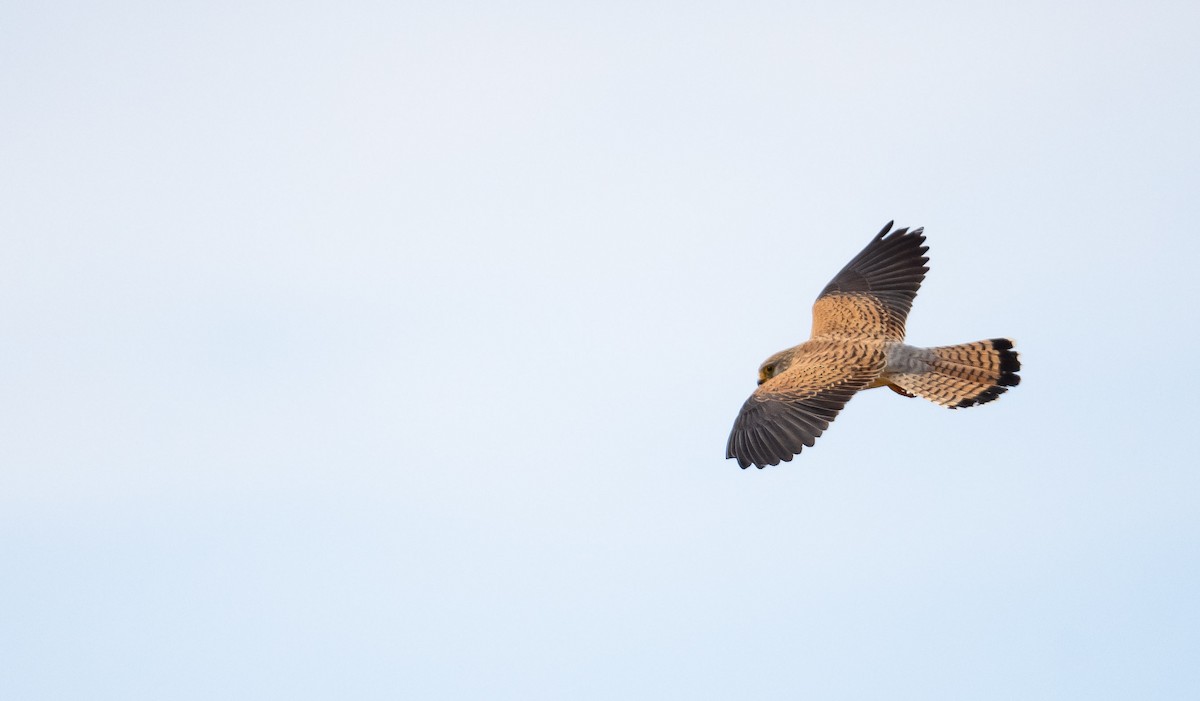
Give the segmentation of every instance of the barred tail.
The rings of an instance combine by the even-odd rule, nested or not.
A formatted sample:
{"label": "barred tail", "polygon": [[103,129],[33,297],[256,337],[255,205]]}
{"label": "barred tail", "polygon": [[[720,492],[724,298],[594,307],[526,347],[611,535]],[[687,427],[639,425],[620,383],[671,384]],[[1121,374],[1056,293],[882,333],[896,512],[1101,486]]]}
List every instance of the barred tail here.
{"label": "barred tail", "polygon": [[910,393],[950,408],[960,408],[973,406],[994,400],[1011,387],[1019,384],[1020,360],[1011,340],[1002,338],[957,345],[927,349],[929,353],[927,369],[920,373],[891,374],[887,378],[888,382]]}

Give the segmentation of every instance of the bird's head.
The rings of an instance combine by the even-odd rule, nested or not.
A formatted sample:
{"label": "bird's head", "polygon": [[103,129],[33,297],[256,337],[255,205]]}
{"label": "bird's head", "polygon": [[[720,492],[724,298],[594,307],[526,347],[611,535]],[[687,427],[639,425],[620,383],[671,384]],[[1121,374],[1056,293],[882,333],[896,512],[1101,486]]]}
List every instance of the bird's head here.
{"label": "bird's head", "polygon": [[776,376],[783,372],[792,364],[795,352],[794,348],[774,354],[763,363],[759,369],[758,385],[761,385]]}

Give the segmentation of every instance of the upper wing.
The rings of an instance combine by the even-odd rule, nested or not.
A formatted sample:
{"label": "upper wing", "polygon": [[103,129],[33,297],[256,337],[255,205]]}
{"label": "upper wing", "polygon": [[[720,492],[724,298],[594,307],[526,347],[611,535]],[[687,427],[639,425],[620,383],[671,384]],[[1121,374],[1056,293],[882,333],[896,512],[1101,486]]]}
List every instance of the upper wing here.
{"label": "upper wing", "polygon": [[753,464],[760,468],[790,460],[806,446],[811,447],[856,391],[868,387],[884,368],[885,358],[881,351],[858,346],[853,353],[817,354],[805,357],[781,374],[761,385],[744,404],[736,420],[727,444],[727,458],[735,458],[743,469]]}
{"label": "upper wing", "polygon": [[923,227],[913,230],[901,229],[888,233],[893,225],[890,221],[864,249],[841,270],[820,294],[813,308],[813,338],[836,336],[868,336],[899,340],[903,339],[906,318],[925,274],[928,270]]}

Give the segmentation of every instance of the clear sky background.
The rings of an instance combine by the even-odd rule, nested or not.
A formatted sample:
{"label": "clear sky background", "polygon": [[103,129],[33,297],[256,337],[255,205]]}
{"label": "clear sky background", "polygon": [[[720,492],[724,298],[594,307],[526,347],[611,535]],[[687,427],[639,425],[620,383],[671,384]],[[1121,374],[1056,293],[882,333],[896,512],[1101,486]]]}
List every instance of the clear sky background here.
{"label": "clear sky background", "polygon": [[[1200,460],[1196,460],[1200,153],[1200,4],[1193,2],[813,3],[15,2],[0,9],[0,691],[4,699],[1185,699],[1200,686]],[[814,296],[886,221],[927,228],[932,266],[909,321],[909,341],[929,346],[1011,335],[1025,362],[1022,385],[988,406],[954,412],[878,389],[856,397],[815,447],[781,467],[744,471],[723,458],[726,436],[764,358],[807,337]]]}

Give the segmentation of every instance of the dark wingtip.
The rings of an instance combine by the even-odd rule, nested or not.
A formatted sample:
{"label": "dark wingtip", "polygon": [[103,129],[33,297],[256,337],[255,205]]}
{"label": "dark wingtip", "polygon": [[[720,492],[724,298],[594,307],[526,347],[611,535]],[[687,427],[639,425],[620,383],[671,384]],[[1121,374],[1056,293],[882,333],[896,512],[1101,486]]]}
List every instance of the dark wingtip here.
{"label": "dark wingtip", "polygon": [[[894,225],[894,220],[887,223],[880,231],[875,238],[881,239],[887,236],[889,240],[897,239],[906,236],[919,238],[924,242],[924,227],[918,227],[910,230],[908,227],[892,230]],[[925,247],[921,252],[923,253],[929,249]]]}

